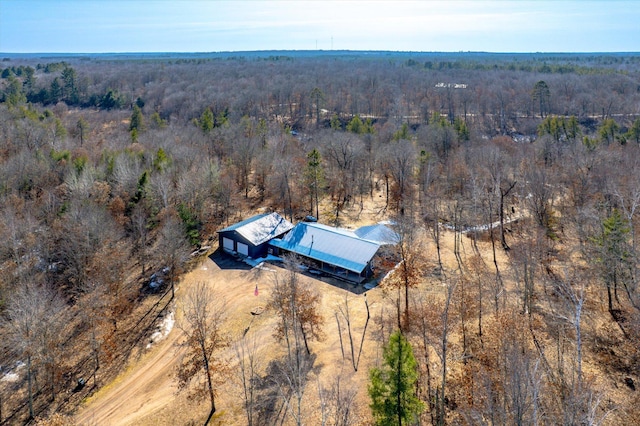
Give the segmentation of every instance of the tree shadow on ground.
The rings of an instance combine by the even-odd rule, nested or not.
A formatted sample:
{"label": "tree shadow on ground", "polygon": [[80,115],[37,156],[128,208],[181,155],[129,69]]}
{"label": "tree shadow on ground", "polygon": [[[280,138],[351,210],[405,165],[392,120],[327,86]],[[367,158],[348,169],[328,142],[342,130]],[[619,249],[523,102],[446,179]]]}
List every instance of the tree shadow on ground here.
{"label": "tree shadow on ground", "polygon": [[256,387],[258,391],[257,418],[256,424],[261,425],[269,425],[284,424],[287,416],[287,400],[293,407],[295,398],[296,388],[291,384],[296,382],[295,376],[300,377],[301,383],[297,384],[304,389],[308,378],[308,374],[312,371],[316,356],[315,354],[308,355],[302,351],[301,355],[304,361],[300,364],[299,376],[292,371],[292,366],[288,365],[286,357],[279,359],[273,360],[269,363],[264,376],[257,379]]}

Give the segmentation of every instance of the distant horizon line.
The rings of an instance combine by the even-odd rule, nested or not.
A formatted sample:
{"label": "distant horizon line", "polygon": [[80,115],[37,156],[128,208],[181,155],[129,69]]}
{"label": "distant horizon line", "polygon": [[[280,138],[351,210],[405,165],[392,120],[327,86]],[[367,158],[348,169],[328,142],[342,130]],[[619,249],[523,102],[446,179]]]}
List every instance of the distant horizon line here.
{"label": "distant horizon line", "polygon": [[203,51],[116,51],[94,52],[23,52],[1,51],[0,55],[4,56],[8,55],[31,56],[41,55],[42,56],[68,56],[91,55],[204,55],[227,54],[238,54],[249,53],[253,54],[278,52],[303,53],[385,53],[410,54],[481,54],[504,55],[540,55],[544,54],[551,55],[583,55],[628,54],[639,55],[640,51],[512,51],[508,52],[476,50],[462,51],[463,50],[454,51],[425,51],[403,50],[384,50],[362,49],[259,49],[253,50]]}

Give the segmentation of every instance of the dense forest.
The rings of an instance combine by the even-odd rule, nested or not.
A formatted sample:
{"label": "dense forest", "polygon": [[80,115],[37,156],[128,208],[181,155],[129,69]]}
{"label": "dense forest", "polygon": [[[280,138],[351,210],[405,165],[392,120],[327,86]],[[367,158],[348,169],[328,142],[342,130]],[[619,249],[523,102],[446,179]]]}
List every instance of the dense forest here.
{"label": "dense forest", "polygon": [[[402,258],[396,308],[386,319],[403,333],[387,335],[390,349],[412,347],[417,360],[417,414],[407,424],[633,424],[640,416],[636,387],[640,378],[640,281],[638,240],[640,191],[640,54],[527,54],[346,52],[257,52],[217,54],[63,55],[14,55],[0,60],[0,397],[0,424],[23,424],[38,416],[73,413],[81,399],[79,377],[98,388],[115,374],[105,366],[121,364],[171,302],[174,284],[215,241],[215,230],[260,211],[278,211],[293,222],[314,214],[325,224],[342,225],[345,209],[361,209],[376,194],[383,194],[385,215],[394,220],[402,237],[398,255]],[[436,305],[417,296],[421,285],[436,280],[448,289]],[[454,264],[440,257],[446,234],[454,235]],[[152,273],[164,274],[160,292],[148,289]],[[478,252],[460,255],[458,240],[465,237]],[[417,239],[433,248],[436,257],[426,259]],[[347,417],[330,424],[357,424]]]}

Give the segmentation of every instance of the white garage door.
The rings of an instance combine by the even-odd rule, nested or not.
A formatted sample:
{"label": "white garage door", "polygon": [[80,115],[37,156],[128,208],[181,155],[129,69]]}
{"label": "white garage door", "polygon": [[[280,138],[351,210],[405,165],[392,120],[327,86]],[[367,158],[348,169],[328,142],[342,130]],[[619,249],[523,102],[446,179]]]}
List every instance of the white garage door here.
{"label": "white garage door", "polygon": [[223,248],[226,250],[230,251],[234,251],[234,241],[228,238],[224,237],[223,238]]}
{"label": "white garage door", "polygon": [[237,245],[237,251],[238,253],[243,255],[248,256],[248,245],[238,242]]}

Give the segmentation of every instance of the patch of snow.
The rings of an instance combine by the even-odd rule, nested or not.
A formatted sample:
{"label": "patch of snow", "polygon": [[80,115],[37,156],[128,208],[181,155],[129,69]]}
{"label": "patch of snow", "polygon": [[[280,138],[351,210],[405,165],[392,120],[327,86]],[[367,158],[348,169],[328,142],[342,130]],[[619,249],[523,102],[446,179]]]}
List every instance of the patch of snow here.
{"label": "patch of snow", "polygon": [[205,254],[206,253],[211,249],[211,246],[210,246],[206,245],[208,246],[203,246],[200,248],[194,251],[189,255],[192,257],[193,257]]}
{"label": "patch of snow", "polygon": [[19,377],[17,373],[15,372],[10,372],[6,374],[2,376],[2,377],[0,380],[2,382],[11,382],[9,383],[17,382],[19,379]]}
{"label": "patch of snow", "polygon": [[396,270],[400,268],[400,267],[404,261],[402,259],[400,262],[396,264],[393,268],[384,275],[379,282],[381,283],[379,284],[383,284],[385,280],[391,276]]}
{"label": "patch of snow", "polygon": [[272,255],[268,255],[265,257],[254,259],[249,257],[244,259],[245,263],[255,268],[266,270],[271,270],[264,266],[264,262],[282,262],[282,258]]}
{"label": "patch of snow", "polygon": [[[0,382],[7,382],[11,383],[16,382],[19,380],[19,376],[18,372],[23,368],[25,367],[25,365],[22,361],[18,361],[13,369],[8,371],[5,375],[4,373],[0,379]],[[2,371],[2,367],[0,367],[0,371]]]}
{"label": "patch of snow", "polygon": [[266,266],[265,266],[264,262],[261,262],[255,266],[254,267],[255,269],[259,269],[265,271],[277,272],[273,269],[269,268]]}
{"label": "patch of snow", "polygon": [[[473,232],[483,232],[500,227],[500,221],[497,221],[490,224],[486,224],[474,226],[469,226],[463,225],[458,227],[458,231],[462,234],[465,234]],[[518,216],[510,218],[504,221],[504,225],[507,225],[517,221],[521,218]],[[442,225],[445,229],[449,230],[454,231],[456,230],[455,226],[447,223]]]}
{"label": "patch of snow", "polygon": [[151,335],[150,342],[147,346],[147,349],[151,347],[153,343],[155,343],[161,340],[167,336],[173,328],[175,324],[175,319],[174,312],[169,312],[158,327],[158,329]]}

